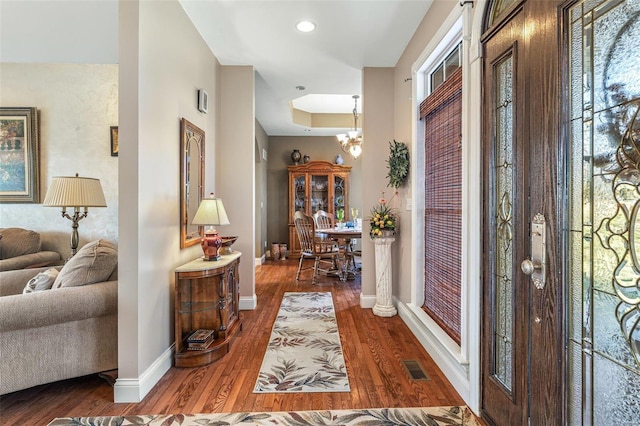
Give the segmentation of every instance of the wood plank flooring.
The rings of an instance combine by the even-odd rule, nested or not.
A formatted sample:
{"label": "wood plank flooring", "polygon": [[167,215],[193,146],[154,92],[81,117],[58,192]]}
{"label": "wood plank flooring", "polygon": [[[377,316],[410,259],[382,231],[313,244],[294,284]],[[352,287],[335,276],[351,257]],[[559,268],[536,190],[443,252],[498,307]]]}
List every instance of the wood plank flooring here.
{"label": "wood plank flooring", "polygon": [[[362,309],[359,304],[360,278],[344,283],[330,277],[321,277],[316,287],[311,285],[311,270],[304,271],[299,282],[294,281],[298,261],[269,261],[256,269],[256,289],[259,307],[253,311],[241,311],[243,329],[232,342],[230,352],[219,361],[202,368],[171,368],[140,404],[113,404],[113,388],[104,380],[95,375],[40,386],[0,397],[0,425],[45,425],[55,417],[111,415],[304,410],[463,405],[463,401],[404,323],[399,317],[383,318],[374,316],[371,309]],[[280,303],[285,291],[328,291],[332,292],[351,389],[350,393],[256,394],[252,392]],[[413,381],[401,362],[406,359],[419,361],[430,380],[426,381]]]}

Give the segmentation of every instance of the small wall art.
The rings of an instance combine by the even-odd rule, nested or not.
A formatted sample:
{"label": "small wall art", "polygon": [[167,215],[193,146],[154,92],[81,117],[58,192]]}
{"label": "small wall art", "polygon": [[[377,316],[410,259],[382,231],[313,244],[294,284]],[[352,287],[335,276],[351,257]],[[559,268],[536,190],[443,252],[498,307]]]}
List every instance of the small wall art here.
{"label": "small wall art", "polygon": [[119,152],[118,126],[111,126],[110,129],[111,152],[111,156],[116,157],[118,156]]}
{"label": "small wall art", "polygon": [[202,89],[198,90],[198,110],[204,113],[208,113],[208,95],[206,91]]}
{"label": "small wall art", "polygon": [[38,113],[35,107],[1,107],[0,112],[0,202],[11,203],[39,203],[40,176],[39,171]]}

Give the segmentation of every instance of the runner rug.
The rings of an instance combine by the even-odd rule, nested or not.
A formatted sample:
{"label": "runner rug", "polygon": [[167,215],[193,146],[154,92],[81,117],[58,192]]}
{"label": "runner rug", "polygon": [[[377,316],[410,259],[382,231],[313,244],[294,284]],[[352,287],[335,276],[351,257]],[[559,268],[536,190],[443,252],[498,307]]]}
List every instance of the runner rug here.
{"label": "runner rug", "polygon": [[286,425],[307,426],[340,425],[348,426],[363,425],[371,426],[378,425],[447,426],[455,425],[468,426],[479,426],[476,418],[467,406],[454,406],[449,407],[401,408],[377,409],[275,412],[200,414],[148,415],[138,415],[99,417],[81,417],[55,418],[48,426],[126,426],[130,425],[143,426],[178,426],[227,425]]}
{"label": "runner rug", "polygon": [[349,392],[350,388],[333,304],[331,292],[286,292],[284,296],[274,325],[255,387],[253,393],[340,392]]}

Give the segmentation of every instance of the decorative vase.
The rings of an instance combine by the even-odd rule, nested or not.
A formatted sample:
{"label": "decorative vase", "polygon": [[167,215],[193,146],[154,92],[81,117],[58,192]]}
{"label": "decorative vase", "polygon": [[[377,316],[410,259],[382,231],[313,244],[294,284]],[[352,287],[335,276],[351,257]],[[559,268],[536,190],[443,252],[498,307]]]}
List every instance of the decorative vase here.
{"label": "decorative vase", "polygon": [[293,162],[294,165],[299,165],[300,159],[301,161],[302,156],[298,149],[294,149],[291,154],[291,158]]}
{"label": "decorative vase", "polygon": [[310,160],[310,156],[305,154],[303,157],[303,163],[305,164],[309,162]]}
{"label": "decorative vase", "polygon": [[271,256],[273,260],[279,260],[280,258],[280,251],[279,244],[274,242],[271,247]]}
{"label": "decorative vase", "polygon": [[338,154],[335,159],[334,162],[336,164],[341,165],[345,162],[344,161],[342,157],[341,154]]}
{"label": "decorative vase", "polygon": [[285,243],[280,243],[279,247],[280,251],[280,260],[286,260],[287,258],[287,244]]}

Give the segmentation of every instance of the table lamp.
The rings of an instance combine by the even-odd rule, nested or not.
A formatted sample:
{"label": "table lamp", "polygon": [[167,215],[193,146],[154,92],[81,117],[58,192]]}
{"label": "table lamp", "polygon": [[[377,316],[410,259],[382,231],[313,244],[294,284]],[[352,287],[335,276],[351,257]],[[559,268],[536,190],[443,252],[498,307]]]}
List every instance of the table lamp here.
{"label": "table lamp", "polygon": [[[78,226],[78,222],[87,216],[89,207],[107,207],[104,195],[99,179],[84,177],[79,177],[77,173],[74,177],[70,176],[62,176],[54,177],[47,191],[43,204],[45,207],[62,207],[62,216],[72,221],[71,250],[71,258],[76,254],[79,241]],[[72,215],[67,214],[67,208],[73,207],[74,211]]]}
{"label": "table lamp", "polygon": [[222,244],[222,240],[217,231],[213,226],[224,225],[229,225],[230,223],[225,210],[221,199],[215,198],[213,192],[210,198],[204,198],[201,202],[191,224],[210,226],[205,230],[205,234],[200,243],[204,253],[203,259],[208,261],[215,260],[221,260],[218,251]]}

